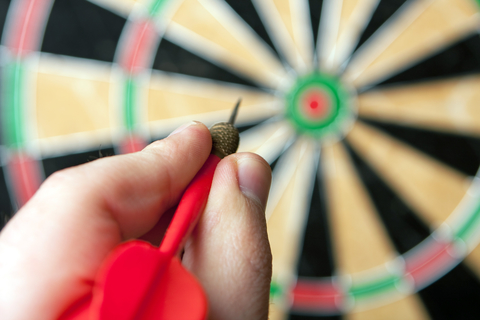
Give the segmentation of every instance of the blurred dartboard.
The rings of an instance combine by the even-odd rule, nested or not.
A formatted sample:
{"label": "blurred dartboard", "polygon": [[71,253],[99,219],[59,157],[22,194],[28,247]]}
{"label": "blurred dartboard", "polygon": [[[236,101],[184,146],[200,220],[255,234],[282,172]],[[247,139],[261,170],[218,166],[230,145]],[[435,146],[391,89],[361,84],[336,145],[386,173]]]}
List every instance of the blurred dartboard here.
{"label": "blurred dartboard", "polygon": [[269,233],[274,259],[270,319],[480,319],[480,248],[480,181],[477,176],[480,160],[480,39],[478,35],[480,2],[473,0],[59,0],[0,0],[0,17],[3,27],[1,49],[1,120],[0,227],[31,197],[43,179],[57,170],[114,154],[139,151],[149,142],[166,136],[177,126],[195,118],[209,125],[226,119],[237,98],[244,98],[238,121],[241,131],[241,151],[255,151],[271,163],[274,178],[267,213]]}

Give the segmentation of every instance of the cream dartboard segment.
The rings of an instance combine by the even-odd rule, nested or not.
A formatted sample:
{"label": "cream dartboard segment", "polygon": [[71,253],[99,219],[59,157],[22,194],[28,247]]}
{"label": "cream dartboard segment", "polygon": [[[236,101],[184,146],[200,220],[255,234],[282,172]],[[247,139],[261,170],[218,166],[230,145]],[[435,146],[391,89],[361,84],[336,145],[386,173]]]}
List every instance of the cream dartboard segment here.
{"label": "cream dartboard segment", "polygon": [[[480,164],[480,110],[477,105],[480,67],[479,0],[250,0],[10,0],[2,38],[1,158],[2,170],[0,193],[13,209],[0,208],[0,224],[33,195],[47,175],[65,166],[59,162],[104,148],[115,154],[138,152],[151,141],[162,138],[187,121],[198,120],[210,125],[225,119],[240,96],[243,102],[237,121],[241,131],[240,151],[256,152],[272,164],[273,180],[266,216],[274,263],[271,290],[271,319],[306,319],[324,317],[331,319],[442,319],[466,312],[480,317],[480,309],[468,299],[480,295],[480,180],[476,173]],[[49,48],[65,46],[65,37],[78,23],[81,32],[99,37],[91,49],[99,54],[83,54],[80,46],[68,52]],[[430,287],[440,292],[434,296],[445,303],[432,303]],[[77,18],[62,18],[67,11]],[[456,292],[450,279],[458,280]],[[109,59],[100,54],[111,51]]]}

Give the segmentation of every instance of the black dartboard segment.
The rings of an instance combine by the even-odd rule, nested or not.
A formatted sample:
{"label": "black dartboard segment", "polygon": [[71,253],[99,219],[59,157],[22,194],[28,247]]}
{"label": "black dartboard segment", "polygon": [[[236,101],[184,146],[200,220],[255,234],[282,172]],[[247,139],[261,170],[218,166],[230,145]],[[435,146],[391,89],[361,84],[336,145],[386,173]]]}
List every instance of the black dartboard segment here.
{"label": "black dartboard segment", "polygon": [[42,47],[42,51],[45,52],[81,58],[113,62],[116,48],[125,23],[125,19],[88,1],[80,0],[65,0],[63,1],[55,1],[46,28]]}

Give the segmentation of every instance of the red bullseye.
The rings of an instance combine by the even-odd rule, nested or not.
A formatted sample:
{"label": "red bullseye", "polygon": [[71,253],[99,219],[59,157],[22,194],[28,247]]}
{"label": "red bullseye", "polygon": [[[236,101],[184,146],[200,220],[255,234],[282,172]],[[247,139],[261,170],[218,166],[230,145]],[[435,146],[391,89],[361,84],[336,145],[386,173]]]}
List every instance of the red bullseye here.
{"label": "red bullseye", "polygon": [[330,114],[331,108],[331,101],[329,97],[326,93],[321,90],[315,89],[317,90],[310,90],[306,92],[301,100],[301,108],[306,117],[312,120],[320,120],[326,118]]}

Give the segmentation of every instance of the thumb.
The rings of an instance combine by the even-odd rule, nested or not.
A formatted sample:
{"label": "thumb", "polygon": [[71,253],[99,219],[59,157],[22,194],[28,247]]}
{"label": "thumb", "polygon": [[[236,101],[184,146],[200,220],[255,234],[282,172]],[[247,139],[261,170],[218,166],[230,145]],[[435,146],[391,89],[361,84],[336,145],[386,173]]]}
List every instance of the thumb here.
{"label": "thumb", "polygon": [[210,319],[267,319],[268,315],[269,293],[272,269],[272,258],[266,230],[265,207],[271,180],[271,171],[269,166],[260,156],[245,153],[232,155],[221,161],[216,170],[207,206],[195,232],[186,247],[183,262],[199,279],[206,291],[209,301]]}

